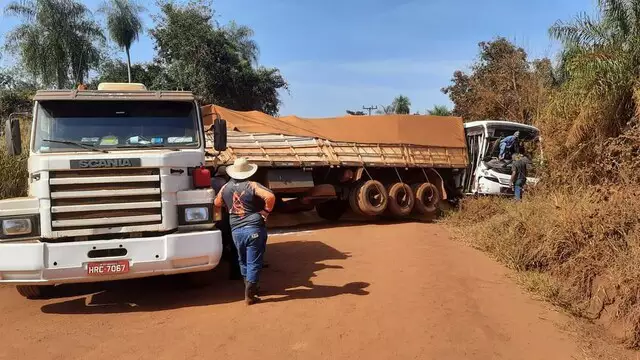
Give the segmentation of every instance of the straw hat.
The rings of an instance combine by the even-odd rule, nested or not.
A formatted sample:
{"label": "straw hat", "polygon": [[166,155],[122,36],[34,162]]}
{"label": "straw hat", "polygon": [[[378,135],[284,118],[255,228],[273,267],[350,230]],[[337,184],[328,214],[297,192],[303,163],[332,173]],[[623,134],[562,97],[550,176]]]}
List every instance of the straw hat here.
{"label": "straw hat", "polygon": [[226,172],[228,176],[234,179],[239,180],[243,180],[248,178],[255,174],[258,168],[258,166],[254,164],[250,164],[246,158],[242,157],[238,158],[234,161],[234,164],[226,167]]}

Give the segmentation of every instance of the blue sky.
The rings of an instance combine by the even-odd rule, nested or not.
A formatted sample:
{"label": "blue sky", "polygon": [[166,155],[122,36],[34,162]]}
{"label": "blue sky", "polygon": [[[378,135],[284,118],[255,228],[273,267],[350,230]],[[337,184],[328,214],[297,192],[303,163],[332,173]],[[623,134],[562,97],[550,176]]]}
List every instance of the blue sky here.
{"label": "blue sky", "polygon": [[[448,84],[455,69],[467,69],[477,55],[477,43],[499,36],[506,37],[525,49],[533,57],[555,57],[557,45],[549,39],[547,30],[557,19],[568,20],[580,12],[594,12],[596,0],[358,0],[214,0],[213,4],[218,22],[225,23],[231,20],[253,27],[260,50],[260,65],[278,67],[290,84],[290,94],[282,93],[281,115],[294,114],[305,117],[335,116],[344,114],[346,109],[359,110],[364,105],[387,105],[396,95],[403,94],[411,99],[413,111],[423,112],[435,104],[453,105],[440,89]],[[132,61],[149,61],[154,55],[152,40],[146,35],[132,47]],[[1,15],[0,32],[4,43],[4,36],[18,21]],[[149,16],[157,11],[155,2],[141,2],[149,9],[145,16],[145,24],[148,29],[154,25]],[[92,10],[98,9],[101,0],[85,0],[85,4]],[[8,65],[12,60],[3,53],[0,64]],[[0,7],[4,8],[10,1],[0,0]]]}

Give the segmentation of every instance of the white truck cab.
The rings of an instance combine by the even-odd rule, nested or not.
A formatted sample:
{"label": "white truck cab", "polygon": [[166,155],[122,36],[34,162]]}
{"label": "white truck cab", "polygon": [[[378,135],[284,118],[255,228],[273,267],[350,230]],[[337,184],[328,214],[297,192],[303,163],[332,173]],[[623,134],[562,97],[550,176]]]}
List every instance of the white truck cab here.
{"label": "white truck cab", "polygon": [[[521,147],[525,149],[535,149],[539,143],[539,131],[536,127],[515,122],[491,120],[468,122],[464,124],[469,159],[469,163],[462,180],[462,186],[466,194],[473,195],[513,195],[513,190],[510,185],[511,171],[510,161],[498,161],[499,145],[500,139],[512,135],[518,130],[520,134],[519,139]],[[531,176],[527,176],[527,185],[534,185],[538,182],[538,178]],[[530,170],[535,170],[531,161],[528,166]],[[527,153],[527,157],[530,161],[533,154]]]}
{"label": "white truck cab", "polygon": [[[222,252],[222,238],[214,223],[220,215],[213,206],[214,190],[209,187],[195,188],[194,175],[205,161],[205,139],[199,106],[190,92],[162,91],[149,91],[141,84],[101,84],[98,90],[80,90],[38,91],[34,98],[32,129],[29,141],[29,197],[0,200],[0,283],[16,284],[21,295],[30,298],[40,297],[52,285],[76,282],[92,282],[159,275],[208,271],[218,265]],[[20,126],[15,119],[6,122],[6,135],[9,154],[15,155],[21,152]]]}

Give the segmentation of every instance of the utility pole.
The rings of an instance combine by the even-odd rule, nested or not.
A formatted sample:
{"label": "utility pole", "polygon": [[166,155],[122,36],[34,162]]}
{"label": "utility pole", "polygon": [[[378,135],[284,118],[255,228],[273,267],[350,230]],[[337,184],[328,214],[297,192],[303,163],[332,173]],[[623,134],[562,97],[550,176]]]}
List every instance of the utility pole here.
{"label": "utility pole", "polygon": [[371,111],[373,110],[377,110],[377,106],[371,106],[367,107],[363,106],[363,110],[368,110],[368,114],[369,116],[371,115]]}

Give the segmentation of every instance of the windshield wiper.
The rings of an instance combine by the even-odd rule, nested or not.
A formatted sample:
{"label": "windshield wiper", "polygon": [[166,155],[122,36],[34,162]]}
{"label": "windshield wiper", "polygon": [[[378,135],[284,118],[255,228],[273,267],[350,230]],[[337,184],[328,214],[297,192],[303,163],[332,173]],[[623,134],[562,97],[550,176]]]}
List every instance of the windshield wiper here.
{"label": "windshield wiper", "polygon": [[130,144],[128,145],[123,145],[117,146],[115,147],[120,149],[125,148],[130,148],[141,149],[145,148],[154,149],[168,149],[174,151],[179,151],[179,149],[169,147],[163,144],[148,144],[150,145],[142,144]]}
{"label": "windshield wiper", "polygon": [[106,153],[110,153],[104,149],[100,149],[92,145],[85,144],[78,142],[67,140],[58,140],[48,139],[44,139],[41,141],[46,142],[55,143],[68,145],[72,145],[93,151]]}

